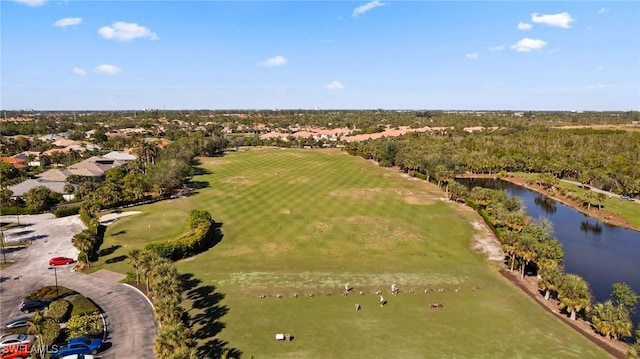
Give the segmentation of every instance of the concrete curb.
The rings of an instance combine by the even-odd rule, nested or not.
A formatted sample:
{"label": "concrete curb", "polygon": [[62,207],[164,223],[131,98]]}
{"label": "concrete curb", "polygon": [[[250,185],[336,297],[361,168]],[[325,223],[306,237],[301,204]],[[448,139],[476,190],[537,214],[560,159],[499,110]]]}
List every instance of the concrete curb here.
{"label": "concrete curb", "polygon": [[153,304],[149,298],[141,291],[137,288],[133,286],[126,283],[120,283],[123,285],[133,289],[134,290],[144,297],[154,311],[154,315],[155,313],[155,308]]}

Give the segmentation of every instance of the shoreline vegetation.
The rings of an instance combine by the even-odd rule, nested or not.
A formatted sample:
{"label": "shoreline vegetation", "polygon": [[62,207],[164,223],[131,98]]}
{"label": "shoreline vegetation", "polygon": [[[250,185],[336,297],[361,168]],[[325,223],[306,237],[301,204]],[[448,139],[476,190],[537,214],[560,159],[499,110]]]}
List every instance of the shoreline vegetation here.
{"label": "shoreline vegetation", "polygon": [[[456,175],[456,178],[473,179],[499,179],[525,188],[537,192],[566,205],[588,216],[601,221],[605,223],[636,231],[640,231],[640,227],[629,222],[629,219],[623,216],[604,209],[599,209],[596,205],[589,209],[585,207],[575,199],[569,197],[565,194],[564,196],[561,192],[548,190],[530,180],[516,174],[509,174],[506,176],[499,176],[495,174],[474,174],[466,173],[464,174]],[[574,191],[587,193],[588,191],[576,185]],[[609,195],[617,196],[614,193]]]}
{"label": "shoreline vegetation", "polygon": [[[603,349],[616,358],[626,358],[630,347],[626,342],[609,340],[595,332],[590,322],[582,319],[572,320],[561,312],[562,308],[557,302],[544,299],[540,292],[537,277],[521,277],[517,271],[512,271],[502,265],[499,272],[503,277],[530,297],[553,316],[558,318],[573,329]],[[633,230],[640,230],[629,223],[627,219],[619,215],[604,210],[600,210],[595,207],[590,210],[585,209],[579,202],[559,193],[550,191],[534,183],[521,176],[510,174],[506,176],[500,176],[493,174],[474,174],[466,173],[455,177],[469,179],[500,179],[536,192],[562,203],[584,214],[607,223]],[[498,242],[498,236],[495,232],[490,231]],[[587,192],[587,190],[579,188],[576,184],[576,190]]]}

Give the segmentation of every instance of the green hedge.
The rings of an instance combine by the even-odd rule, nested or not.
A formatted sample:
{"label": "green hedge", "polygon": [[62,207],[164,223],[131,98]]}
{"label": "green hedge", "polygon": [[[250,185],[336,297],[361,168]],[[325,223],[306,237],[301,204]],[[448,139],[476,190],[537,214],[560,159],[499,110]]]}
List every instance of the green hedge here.
{"label": "green hedge", "polygon": [[57,300],[49,304],[49,309],[45,315],[50,318],[56,322],[59,323],[65,322],[67,320],[71,310],[71,305],[67,300],[61,299],[63,300]]}
{"label": "green hedge", "polygon": [[192,256],[202,252],[216,244],[219,239],[218,233],[213,221],[206,223],[200,223],[195,229],[176,239],[161,243],[151,243],[145,246],[146,249],[156,252],[161,256],[170,259],[174,261]]}
{"label": "green hedge", "polygon": [[25,215],[34,214],[35,212],[32,207],[11,206],[7,206],[3,207],[0,207],[0,215]]}
{"label": "green hedge", "polygon": [[80,209],[79,205],[75,207],[67,207],[55,209],[53,213],[56,218],[65,217],[78,214],[80,210]]}

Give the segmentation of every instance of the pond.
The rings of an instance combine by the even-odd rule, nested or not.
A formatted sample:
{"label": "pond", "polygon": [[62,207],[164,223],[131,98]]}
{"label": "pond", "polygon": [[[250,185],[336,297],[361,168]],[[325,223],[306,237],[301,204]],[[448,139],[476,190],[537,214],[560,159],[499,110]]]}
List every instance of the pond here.
{"label": "pond", "polygon": [[[627,229],[607,224],[586,215],[572,208],[531,190],[501,180],[481,179],[459,181],[471,188],[477,186],[506,190],[510,196],[522,199],[526,207],[526,212],[533,218],[547,217],[554,226],[556,236],[563,247],[565,272],[581,275],[589,284],[596,301],[602,302],[610,298],[613,283],[620,282],[626,282],[635,292],[640,294],[640,232]],[[635,329],[640,321],[640,302],[632,316]]]}

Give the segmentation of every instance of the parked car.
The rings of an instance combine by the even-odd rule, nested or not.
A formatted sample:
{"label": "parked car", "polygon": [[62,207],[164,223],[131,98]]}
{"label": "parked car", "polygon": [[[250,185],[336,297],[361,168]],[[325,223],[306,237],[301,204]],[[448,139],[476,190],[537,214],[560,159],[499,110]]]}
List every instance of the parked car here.
{"label": "parked car", "polygon": [[2,349],[0,353],[0,359],[13,359],[30,358],[31,354],[31,342],[26,344],[17,344],[8,346]]}
{"label": "parked car", "polygon": [[99,351],[102,345],[102,340],[98,338],[81,337],[72,339],[65,345],[59,348],[56,353],[53,353],[53,357],[57,359],[75,354],[90,354],[94,355]]}
{"label": "parked car", "polygon": [[3,350],[7,347],[13,347],[18,346],[22,344],[32,344],[35,339],[35,335],[17,334],[11,334],[13,335],[8,335],[4,337],[0,340],[0,346]]}
{"label": "parked car", "polygon": [[20,311],[27,313],[38,310],[47,309],[51,301],[38,299],[34,299],[32,300],[26,300],[21,303],[20,307]]}
{"label": "parked car", "polygon": [[22,317],[9,321],[9,322],[5,324],[5,328],[7,329],[24,327],[27,326],[28,320],[32,318],[30,317]]}
{"label": "parked car", "polygon": [[93,359],[96,358],[92,355],[88,354],[89,355],[79,354],[74,354],[72,355],[64,356],[64,357],[60,359]]}
{"label": "parked car", "polygon": [[54,257],[49,260],[49,265],[51,266],[64,265],[73,263],[75,261],[71,258],[65,257]]}

